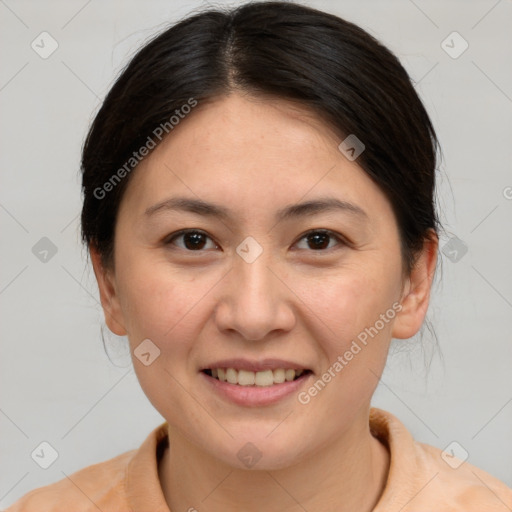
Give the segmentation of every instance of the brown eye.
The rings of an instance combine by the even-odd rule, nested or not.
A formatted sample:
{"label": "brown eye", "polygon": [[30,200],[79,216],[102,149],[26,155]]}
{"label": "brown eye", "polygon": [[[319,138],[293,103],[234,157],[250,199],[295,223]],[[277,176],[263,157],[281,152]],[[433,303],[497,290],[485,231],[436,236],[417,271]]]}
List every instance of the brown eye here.
{"label": "brown eye", "polygon": [[[207,241],[212,239],[202,231],[194,230],[183,230],[169,237],[165,243],[170,244],[176,245],[180,248],[189,251],[201,251],[207,245]],[[180,239],[184,242],[181,245],[174,242]],[[215,243],[213,243],[213,248],[217,247]]]}
{"label": "brown eye", "polygon": [[320,251],[331,248],[333,248],[328,246],[333,239],[337,241],[339,245],[345,245],[342,239],[334,233],[328,230],[314,230],[309,232],[302,236],[301,240],[306,240],[307,248],[308,248],[314,251]]}
{"label": "brown eye", "polygon": [[[174,245],[181,249],[191,252],[201,252],[206,249],[219,248],[208,235],[202,231],[189,229],[191,230],[183,230],[176,233],[167,238],[165,242],[166,245]],[[327,230],[312,230],[301,237],[299,241],[306,240],[306,245],[305,249],[310,251],[323,252],[338,245],[346,245],[343,239],[331,231]],[[176,240],[181,240],[181,243],[177,243]],[[333,247],[332,241],[336,242]],[[211,244],[208,248],[209,240]]]}

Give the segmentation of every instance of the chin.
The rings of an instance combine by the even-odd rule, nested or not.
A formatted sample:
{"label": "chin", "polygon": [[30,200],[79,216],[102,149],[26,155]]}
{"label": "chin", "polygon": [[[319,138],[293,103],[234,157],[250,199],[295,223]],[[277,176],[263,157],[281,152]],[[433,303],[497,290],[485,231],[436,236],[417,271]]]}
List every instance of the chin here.
{"label": "chin", "polygon": [[253,436],[248,435],[240,436],[236,436],[234,440],[230,440],[225,446],[223,451],[219,451],[219,445],[215,446],[213,451],[210,452],[212,456],[220,460],[233,468],[254,471],[262,470],[269,471],[284,469],[292,466],[298,463],[304,456],[304,449],[301,450],[298,441],[292,436],[288,435],[283,431],[283,436],[275,436],[275,439],[265,438],[265,435]]}

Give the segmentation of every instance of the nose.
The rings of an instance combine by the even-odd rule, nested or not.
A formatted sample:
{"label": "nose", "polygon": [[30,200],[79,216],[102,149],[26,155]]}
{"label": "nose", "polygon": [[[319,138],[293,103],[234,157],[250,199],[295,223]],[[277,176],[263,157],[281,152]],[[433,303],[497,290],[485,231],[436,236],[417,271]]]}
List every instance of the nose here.
{"label": "nose", "polygon": [[292,306],[293,293],[284,283],[277,266],[264,256],[265,252],[255,261],[249,264],[241,258],[236,258],[232,269],[225,278],[224,289],[215,311],[217,326],[222,332],[235,331],[248,341],[258,341],[270,337],[274,331],[283,333],[292,329],[295,323],[295,317]]}

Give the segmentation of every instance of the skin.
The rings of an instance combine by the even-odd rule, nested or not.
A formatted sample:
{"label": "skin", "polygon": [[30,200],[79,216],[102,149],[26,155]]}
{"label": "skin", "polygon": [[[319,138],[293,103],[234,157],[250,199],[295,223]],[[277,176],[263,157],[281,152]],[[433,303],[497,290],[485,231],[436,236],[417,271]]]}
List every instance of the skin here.
{"label": "skin", "polygon": [[[389,465],[389,451],[370,433],[368,421],[371,398],[384,368],[391,338],[409,338],[419,330],[426,313],[439,244],[434,233],[427,239],[410,276],[404,274],[398,229],[389,201],[362,169],[337,150],[342,138],[313,113],[289,101],[251,96],[237,92],[199,105],[135,170],[121,203],[116,227],[113,268],[103,267],[98,252],[90,248],[107,324],[116,335],[128,335],[132,351],[147,337],[160,348],[160,356],[148,367],[133,357],[134,370],[147,397],[168,422],[172,456],[166,450],[158,470],[165,498],[172,511],[207,508],[209,512],[242,509],[246,511],[372,510],[385,486]],[[206,386],[199,370],[215,360],[234,357],[251,359],[280,358],[303,364],[314,373],[300,390],[307,390],[350,346],[359,333],[373,324],[397,302],[402,310],[306,405],[299,403],[296,392],[273,405],[249,407],[229,403]],[[288,205],[327,196],[356,204],[366,215],[339,210],[275,222],[275,212]],[[222,220],[182,211],[161,210],[148,217],[146,209],[176,195],[214,202],[230,209],[234,216]],[[235,250],[248,235],[256,239],[264,252],[252,263],[245,262]],[[187,227],[207,233],[199,250],[190,249],[190,239],[182,236],[169,243],[170,235]],[[254,444],[263,456],[250,470],[236,455],[248,441]],[[303,236],[312,229],[326,229],[335,233],[321,250]]]}

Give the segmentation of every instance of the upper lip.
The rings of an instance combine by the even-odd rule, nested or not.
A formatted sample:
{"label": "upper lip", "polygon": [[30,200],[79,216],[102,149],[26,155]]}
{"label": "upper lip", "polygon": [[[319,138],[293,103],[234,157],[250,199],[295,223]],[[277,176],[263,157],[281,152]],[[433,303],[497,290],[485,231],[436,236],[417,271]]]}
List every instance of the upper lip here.
{"label": "upper lip", "polygon": [[208,369],[231,368],[238,370],[243,370],[256,372],[260,371],[282,369],[308,370],[309,368],[299,363],[288,360],[278,359],[275,358],[258,360],[250,360],[242,358],[233,358],[229,359],[219,360],[201,368],[201,371]]}

